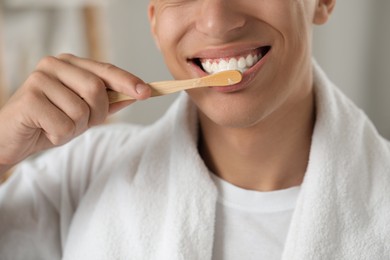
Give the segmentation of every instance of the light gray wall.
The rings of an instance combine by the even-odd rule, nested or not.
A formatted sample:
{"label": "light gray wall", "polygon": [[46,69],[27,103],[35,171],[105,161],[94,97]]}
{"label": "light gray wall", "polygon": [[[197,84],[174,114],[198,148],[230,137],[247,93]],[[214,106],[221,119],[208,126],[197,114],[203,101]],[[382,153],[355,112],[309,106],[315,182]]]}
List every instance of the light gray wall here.
{"label": "light gray wall", "polygon": [[[111,44],[110,56],[114,64],[120,67],[128,70],[141,78],[147,82],[151,82],[159,80],[167,80],[172,78],[165,66],[162,57],[156,47],[151,36],[147,14],[147,10],[148,0],[135,1],[131,0],[116,0],[115,3],[108,6],[107,14],[108,26],[108,34]],[[117,119],[135,123],[146,124],[153,122],[163,114],[170,104],[175,99],[176,95],[159,97],[136,103],[116,115]]]}
{"label": "light gray wall", "polygon": [[327,25],[316,28],[314,40],[314,55],[332,80],[360,107],[365,111],[383,135],[390,139],[390,48],[390,1],[386,0],[366,1],[368,0],[344,0],[337,2],[336,8],[333,16]]}
{"label": "light gray wall", "polygon": [[[338,2],[333,16],[327,25],[315,28],[314,43],[314,56],[335,83],[368,114],[383,135],[390,138],[390,83],[390,31],[389,27],[390,23],[390,1],[386,0],[369,1],[365,0],[343,0]],[[112,49],[111,54],[112,62],[136,74],[146,81],[163,80],[171,78],[163,63],[162,59],[151,38],[146,13],[148,1],[117,0],[108,8],[109,34]],[[122,112],[118,117],[121,120],[145,124],[152,122],[162,114],[176,96],[168,96],[154,99],[136,104]]]}

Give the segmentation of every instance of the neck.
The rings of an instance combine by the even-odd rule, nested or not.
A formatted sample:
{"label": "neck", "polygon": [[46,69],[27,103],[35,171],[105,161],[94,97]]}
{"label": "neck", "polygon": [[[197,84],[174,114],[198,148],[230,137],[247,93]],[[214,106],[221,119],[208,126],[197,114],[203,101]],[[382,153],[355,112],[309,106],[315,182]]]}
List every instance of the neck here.
{"label": "neck", "polygon": [[245,189],[263,191],[267,191],[283,189],[301,184],[306,170],[310,151],[311,139],[315,118],[314,99],[312,91],[304,99],[299,102],[276,111],[260,122],[253,126],[245,128],[232,128],[220,126],[215,124],[200,112],[199,116],[201,128],[199,142],[199,151],[206,164],[213,173],[232,184]]}

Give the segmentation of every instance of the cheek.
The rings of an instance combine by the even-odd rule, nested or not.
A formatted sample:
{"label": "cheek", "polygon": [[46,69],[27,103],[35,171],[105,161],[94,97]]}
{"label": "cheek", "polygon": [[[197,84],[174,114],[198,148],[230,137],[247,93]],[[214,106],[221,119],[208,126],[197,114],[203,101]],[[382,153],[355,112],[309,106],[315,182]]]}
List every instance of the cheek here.
{"label": "cheek", "polygon": [[[274,62],[279,63],[274,66],[282,70],[278,75],[284,75],[278,80],[283,81],[290,81],[291,79],[300,80],[301,73],[306,73],[305,69],[311,61],[311,42],[312,34],[311,11],[312,5],[308,6],[304,4],[309,1],[296,0],[294,1],[288,1],[290,4],[280,4],[278,13],[275,9],[273,14],[278,14],[277,16],[273,17],[273,21],[272,25],[279,36],[276,42],[275,50],[278,57]],[[279,2],[281,0],[274,0]]]}
{"label": "cheek", "polygon": [[183,59],[184,55],[183,53],[185,49],[182,47],[183,43],[183,39],[188,31],[187,26],[188,22],[183,19],[183,17],[176,12],[170,11],[171,12],[166,11],[161,15],[160,19],[156,28],[156,35],[158,43],[166,65],[170,71],[173,76],[177,79],[179,79],[184,66],[185,59]]}
{"label": "cheek", "polygon": [[284,0],[273,0],[272,4],[264,5],[262,16],[267,24],[269,24],[279,35],[284,40],[285,44],[292,45],[297,47],[303,43],[307,42],[307,39],[311,37],[312,18],[314,5],[313,6],[314,0],[292,0],[288,1]]}
{"label": "cheek", "polygon": [[165,50],[170,48],[169,45],[171,45],[175,40],[175,36],[177,33],[178,28],[175,23],[175,20],[173,16],[165,15],[160,16],[157,21],[156,31],[156,35],[158,43],[162,51],[166,51]]}

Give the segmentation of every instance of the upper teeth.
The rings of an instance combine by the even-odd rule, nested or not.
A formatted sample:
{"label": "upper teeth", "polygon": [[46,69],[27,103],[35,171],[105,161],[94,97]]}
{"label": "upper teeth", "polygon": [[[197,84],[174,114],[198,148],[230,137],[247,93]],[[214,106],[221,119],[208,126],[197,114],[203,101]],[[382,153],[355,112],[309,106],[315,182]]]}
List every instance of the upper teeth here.
{"label": "upper teeth", "polygon": [[248,54],[247,56],[243,56],[234,58],[224,59],[226,58],[216,59],[202,59],[201,62],[203,68],[207,73],[212,74],[228,70],[238,70],[242,72],[243,73],[247,70],[253,66],[262,58],[261,54]]}

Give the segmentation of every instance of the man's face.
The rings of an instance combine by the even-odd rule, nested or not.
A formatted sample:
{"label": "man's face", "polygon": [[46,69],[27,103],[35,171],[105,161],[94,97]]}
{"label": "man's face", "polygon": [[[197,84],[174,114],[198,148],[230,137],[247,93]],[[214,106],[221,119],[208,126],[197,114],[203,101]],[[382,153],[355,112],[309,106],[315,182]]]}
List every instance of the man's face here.
{"label": "man's face", "polygon": [[169,69],[176,79],[185,79],[203,76],[223,70],[238,69],[243,72],[243,81],[231,87],[208,88],[196,89],[188,91],[191,98],[206,117],[216,124],[232,127],[248,127],[256,124],[276,111],[291,109],[311,93],[312,84],[311,73],[311,34],[313,21],[323,22],[324,18],[319,6],[322,0],[152,0],[149,11],[153,35]]}

